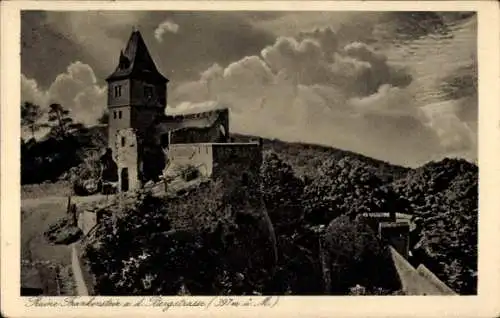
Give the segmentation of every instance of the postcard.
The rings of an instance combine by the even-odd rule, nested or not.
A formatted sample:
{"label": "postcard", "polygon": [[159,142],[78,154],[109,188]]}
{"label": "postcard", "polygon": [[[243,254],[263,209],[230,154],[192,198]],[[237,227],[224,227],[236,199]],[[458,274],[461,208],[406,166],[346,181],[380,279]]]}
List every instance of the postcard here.
{"label": "postcard", "polygon": [[2,3],[2,310],[6,317],[77,316],[217,316],[438,316],[492,317],[499,315],[500,264],[498,203],[500,133],[498,4],[487,1],[400,2],[352,1],[114,1],[108,2],[18,1]]}

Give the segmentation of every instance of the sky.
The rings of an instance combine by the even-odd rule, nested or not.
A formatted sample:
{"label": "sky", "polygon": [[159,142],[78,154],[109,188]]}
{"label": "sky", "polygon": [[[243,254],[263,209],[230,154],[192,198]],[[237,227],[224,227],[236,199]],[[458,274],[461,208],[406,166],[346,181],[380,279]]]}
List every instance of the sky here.
{"label": "sky", "polygon": [[325,145],[352,151],[396,164],[413,167],[446,157],[457,157],[477,161],[477,19],[475,14],[462,12],[330,12],[174,11],[85,11],[59,12],[24,11],[21,18],[21,100],[36,103],[46,109],[51,102],[57,102],[69,109],[76,120],[92,126],[106,109],[106,84],[104,80],[116,67],[120,50],[124,48],[134,27],[139,29],[160,72],[168,78],[168,106],[179,109],[199,106],[214,101],[230,108],[230,131],[258,136]]}

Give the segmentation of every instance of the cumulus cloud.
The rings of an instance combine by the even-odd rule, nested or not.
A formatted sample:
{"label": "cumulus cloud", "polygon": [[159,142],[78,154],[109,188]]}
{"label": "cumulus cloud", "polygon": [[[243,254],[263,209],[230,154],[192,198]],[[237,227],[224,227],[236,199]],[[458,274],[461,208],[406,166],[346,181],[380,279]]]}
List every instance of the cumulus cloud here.
{"label": "cumulus cloud", "polygon": [[[172,82],[169,93],[169,104],[186,109],[197,103],[211,101],[231,107],[231,130],[294,141],[313,142],[350,150],[396,163],[414,165],[451,154],[473,158],[477,153],[477,76],[473,72],[476,59],[476,21],[474,16],[461,17],[448,27],[442,28],[447,19],[436,19],[436,13],[412,16],[415,21],[425,21],[424,29],[415,36],[397,36],[397,33],[413,33],[412,25],[406,25],[407,13],[388,14],[382,13],[283,13],[268,19],[246,20],[243,15],[220,13],[124,13],[117,17],[103,13],[50,14],[47,23],[100,59],[93,70],[82,63],[66,70],[44,89],[40,89],[40,82],[23,76],[23,96],[44,102],[56,98],[76,111],[75,116],[89,117],[87,105],[105,104],[105,89],[95,83],[94,71],[100,68],[100,79],[115,65],[117,55],[130,31],[130,27],[123,27],[123,20],[130,25],[140,25],[150,32],[142,32],[153,54],[161,52],[160,56],[152,56]],[[181,25],[185,37],[173,39],[165,34],[179,32],[173,20]],[[154,41],[154,30],[158,30],[160,41]],[[172,22],[161,27],[162,22]]]}
{"label": "cumulus cloud", "polygon": [[412,100],[413,96],[410,91],[402,88],[392,86],[389,84],[384,84],[379,87],[377,92],[366,97],[355,97],[350,100],[350,104],[358,111],[363,114],[377,114],[390,117],[405,116],[418,116],[418,108],[414,107]]}
{"label": "cumulus cloud", "polygon": [[68,66],[66,72],[59,74],[47,90],[40,89],[34,79],[30,79],[23,75],[21,77],[21,97],[22,101],[29,101],[39,104],[43,109],[47,110],[50,103],[58,103],[70,110],[74,120],[87,125],[95,124],[105,109],[106,105],[106,87],[98,85],[94,72],[90,66],[77,61]]}
{"label": "cumulus cloud", "polygon": [[155,29],[154,34],[155,37],[158,42],[162,42],[163,41],[163,37],[165,33],[172,33],[176,34],[179,30],[179,25],[174,22],[170,20],[166,20],[159,24],[157,28]]}
{"label": "cumulus cloud", "polygon": [[[455,100],[445,109],[441,104],[426,108],[421,99],[422,91],[429,91],[432,86],[421,79],[415,82],[415,75],[422,75],[419,62],[413,61],[415,68],[409,68],[397,60],[390,59],[388,55],[363,42],[355,41],[339,46],[334,31],[327,29],[301,33],[295,37],[278,37],[274,44],[264,47],[259,55],[248,56],[225,67],[215,64],[203,71],[199,80],[181,84],[170,94],[173,104],[185,101],[200,102],[207,100],[214,100],[229,106],[231,110],[232,130],[239,132],[296,141],[303,141],[329,145],[357,152],[396,163],[413,166],[451,154],[472,153],[478,148],[474,141],[474,127],[459,116],[461,100]],[[424,56],[433,63],[444,58],[434,55]],[[442,48],[446,53],[452,49]]]}
{"label": "cumulus cloud", "polygon": [[48,93],[39,88],[37,81],[33,79],[28,78],[23,74],[21,74],[21,98],[23,102],[28,101],[34,103],[43,107],[47,105],[48,101]]}

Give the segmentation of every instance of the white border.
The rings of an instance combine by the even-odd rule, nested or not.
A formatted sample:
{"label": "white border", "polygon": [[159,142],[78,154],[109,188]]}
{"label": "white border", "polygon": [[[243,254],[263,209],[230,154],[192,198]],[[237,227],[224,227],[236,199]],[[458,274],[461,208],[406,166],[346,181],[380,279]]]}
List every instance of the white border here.
{"label": "white border", "polygon": [[[149,316],[162,314],[198,317],[204,315],[239,316],[281,315],[285,317],[390,316],[426,316],[494,317],[500,315],[500,247],[499,196],[500,176],[499,152],[500,148],[499,57],[499,9],[496,1],[460,1],[402,2],[378,1],[209,1],[77,1],[3,1],[1,5],[1,135],[1,288],[1,304],[2,314],[9,317],[84,316],[144,315]],[[400,297],[332,297],[328,296],[302,297],[281,297],[279,304],[273,308],[234,309],[226,307],[203,310],[183,308],[171,309],[165,314],[160,308],[67,308],[41,308],[25,307],[23,300],[18,296],[20,273],[20,217],[19,142],[20,134],[19,123],[20,87],[20,9],[69,11],[80,10],[245,10],[338,11],[478,11],[479,110],[479,179],[480,183],[479,248],[479,296],[423,297],[404,296]]]}

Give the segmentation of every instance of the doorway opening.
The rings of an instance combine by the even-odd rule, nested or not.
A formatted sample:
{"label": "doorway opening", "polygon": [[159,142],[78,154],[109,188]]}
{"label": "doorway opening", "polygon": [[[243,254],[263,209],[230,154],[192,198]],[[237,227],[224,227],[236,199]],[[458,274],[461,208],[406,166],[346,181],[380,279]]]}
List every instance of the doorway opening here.
{"label": "doorway opening", "polygon": [[128,172],[128,168],[122,168],[121,173],[121,191],[126,192],[129,190],[129,183]]}

